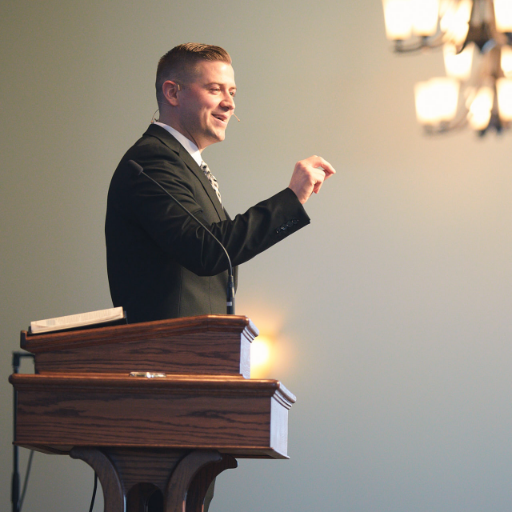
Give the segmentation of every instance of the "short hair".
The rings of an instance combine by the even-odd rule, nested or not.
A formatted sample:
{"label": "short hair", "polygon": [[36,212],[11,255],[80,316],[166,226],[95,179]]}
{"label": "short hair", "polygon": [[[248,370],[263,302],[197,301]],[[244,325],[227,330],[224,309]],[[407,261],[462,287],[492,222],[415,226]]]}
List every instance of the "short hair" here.
{"label": "short hair", "polygon": [[195,43],[185,43],[175,47],[161,57],[158,63],[155,86],[156,90],[157,101],[159,105],[163,99],[162,87],[164,82],[171,79],[183,81],[186,81],[193,77],[196,71],[197,64],[202,61],[220,61],[232,64],[231,58],[227,51],[218,46]]}

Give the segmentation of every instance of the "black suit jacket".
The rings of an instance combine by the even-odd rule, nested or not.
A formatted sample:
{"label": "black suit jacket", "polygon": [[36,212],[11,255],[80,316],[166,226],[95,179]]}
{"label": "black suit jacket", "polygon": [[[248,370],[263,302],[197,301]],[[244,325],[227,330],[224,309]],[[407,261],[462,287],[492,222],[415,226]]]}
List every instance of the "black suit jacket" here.
{"label": "black suit jacket", "polygon": [[231,220],[226,214],[207,178],[191,156],[171,134],[158,125],[150,125],[147,131],[123,157],[113,176],[108,194],[106,223],[107,269],[113,305],[125,307],[130,322],[137,322],[205,314],[226,314],[227,261],[224,252],[195,220],[186,215],[158,186],[136,172],[127,162],[133,160],[209,227],[226,248],[235,266],[245,262],[309,223],[309,218],[295,194],[288,188]]}

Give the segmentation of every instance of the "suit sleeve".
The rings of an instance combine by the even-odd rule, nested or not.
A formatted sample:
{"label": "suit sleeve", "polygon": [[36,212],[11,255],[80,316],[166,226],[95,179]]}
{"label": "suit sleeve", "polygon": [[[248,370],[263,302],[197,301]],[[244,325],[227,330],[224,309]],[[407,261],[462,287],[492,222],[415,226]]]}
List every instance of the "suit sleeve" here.
{"label": "suit sleeve", "polygon": [[[210,229],[218,240],[225,246],[234,266],[242,264],[308,224],[310,220],[293,191],[288,188],[259,203],[233,219],[220,219],[202,185],[180,159],[154,159],[148,162],[142,162],[145,172],[159,183]],[[116,170],[118,184],[113,187],[113,202],[131,222],[141,227],[162,250],[184,267],[198,275],[205,276],[217,275],[229,267],[223,250],[197,222],[189,216],[156,185],[144,176],[133,172],[126,163],[129,157]]]}

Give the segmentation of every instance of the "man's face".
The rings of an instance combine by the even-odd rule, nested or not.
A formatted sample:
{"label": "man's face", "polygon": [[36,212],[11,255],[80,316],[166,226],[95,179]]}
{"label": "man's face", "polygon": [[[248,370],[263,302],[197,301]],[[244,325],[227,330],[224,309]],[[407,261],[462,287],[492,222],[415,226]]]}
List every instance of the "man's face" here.
{"label": "man's face", "polygon": [[200,150],[214,143],[225,140],[225,131],[235,107],[234,98],[236,91],[233,68],[230,64],[220,61],[201,61],[197,67],[197,72],[190,82],[181,85],[181,89],[178,93],[179,104],[177,110],[181,132],[196,144]]}

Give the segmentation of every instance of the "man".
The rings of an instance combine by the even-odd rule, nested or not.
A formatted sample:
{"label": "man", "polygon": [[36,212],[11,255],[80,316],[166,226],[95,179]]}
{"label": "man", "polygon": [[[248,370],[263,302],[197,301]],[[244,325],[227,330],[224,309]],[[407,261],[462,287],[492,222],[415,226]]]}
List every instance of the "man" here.
{"label": "man", "polygon": [[[204,223],[224,245],[234,265],[243,263],[309,223],[309,219],[303,207],[310,195],[319,191],[324,179],[335,172],[331,165],[320,157],[313,156],[296,164],[289,187],[231,220],[223,208],[218,185],[202,159],[202,152],[207,146],[224,140],[226,129],[235,107],[234,100],[236,88],[230,55],[220,47],[191,43],[175,47],[160,59],[157,71],[156,88],[160,117],[123,157],[113,176],[108,196],[106,224],[107,264],[110,288],[114,306],[124,306],[130,323],[204,314],[226,314],[227,259],[222,249],[198,223],[188,215],[156,184],[137,172],[128,162],[133,161]],[[159,494],[151,497],[150,510],[162,510]],[[205,512],[213,495],[213,483],[205,500]]]}
{"label": "man", "polygon": [[227,126],[234,113],[236,88],[230,55],[220,47],[189,43],[174,48],[161,58],[157,69],[156,88],[160,117],[123,157],[113,176],[108,196],[106,226],[107,263],[110,288],[114,306],[124,306],[130,323],[204,314],[226,314],[227,259],[223,251],[207,232],[168,197],[164,191],[146,177],[137,173],[128,161],[132,160],[203,222],[225,246],[234,266],[242,264],[309,223],[309,219],[303,207],[310,195],[319,191],[324,180],[335,172],[331,165],[320,157],[314,156],[295,164],[289,187],[231,220],[223,208],[217,182],[202,159],[202,151],[210,145],[224,140]]}

